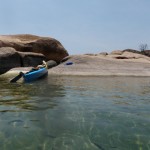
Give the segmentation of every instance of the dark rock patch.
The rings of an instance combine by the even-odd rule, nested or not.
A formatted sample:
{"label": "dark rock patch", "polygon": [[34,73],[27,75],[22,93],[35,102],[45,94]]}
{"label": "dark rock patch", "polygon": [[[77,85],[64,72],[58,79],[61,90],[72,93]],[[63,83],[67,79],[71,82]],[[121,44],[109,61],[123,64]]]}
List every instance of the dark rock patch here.
{"label": "dark rock patch", "polygon": [[42,61],[46,59],[44,55],[42,54],[35,53],[29,52],[18,52],[21,58],[21,66],[24,67],[28,67],[33,66],[34,67],[40,64],[42,64]]}
{"label": "dark rock patch", "polygon": [[12,68],[16,67],[20,67],[21,65],[21,60],[20,56],[14,48],[8,47],[2,47],[4,48],[0,48],[0,74],[2,74],[6,72]]}
{"label": "dark rock patch", "polygon": [[57,66],[57,65],[56,61],[52,60],[50,60],[46,62],[47,64],[47,68],[49,69],[53,67]]}

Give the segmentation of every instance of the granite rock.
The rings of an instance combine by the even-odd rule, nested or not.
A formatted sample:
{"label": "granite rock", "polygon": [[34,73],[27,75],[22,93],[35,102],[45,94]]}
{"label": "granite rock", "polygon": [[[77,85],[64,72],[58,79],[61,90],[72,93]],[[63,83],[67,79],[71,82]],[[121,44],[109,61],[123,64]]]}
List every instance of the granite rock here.
{"label": "granite rock", "polygon": [[41,54],[45,55],[47,61],[49,60],[53,60],[59,63],[63,58],[69,55],[67,51],[62,45],[59,41],[53,38],[47,37],[43,37],[27,34],[22,34],[18,35],[1,35],[0,38],[0,47],[12,47],[18,51],[22,52],[26,52],[43,53]]}

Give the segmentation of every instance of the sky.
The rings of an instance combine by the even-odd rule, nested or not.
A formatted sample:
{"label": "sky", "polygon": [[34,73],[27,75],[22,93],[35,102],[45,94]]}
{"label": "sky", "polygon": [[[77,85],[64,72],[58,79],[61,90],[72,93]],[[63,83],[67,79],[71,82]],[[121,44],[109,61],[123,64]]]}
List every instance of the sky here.
{"label": "sky", "polygon": [[32,34],[40,36],[52,37],[60,41],[70,54],[80,54],[91,53],[110,52],[114,50],[121,50],[129,48],[138,50],[140,44],[147,44],[150,50],[150,0],[0,0],[0,35],[21,34]]}

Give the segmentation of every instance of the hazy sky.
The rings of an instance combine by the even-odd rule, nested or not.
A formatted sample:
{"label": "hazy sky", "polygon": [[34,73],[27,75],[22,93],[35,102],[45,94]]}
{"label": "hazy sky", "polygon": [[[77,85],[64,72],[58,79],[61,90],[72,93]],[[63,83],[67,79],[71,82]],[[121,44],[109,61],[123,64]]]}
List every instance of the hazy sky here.
{"label": "hazy sky", "polygon": [[97,53],[104,51],[109,52],[113,50],[123,49],[130,48],[135,49],[139,49],[139,45],[142,43],[147,43],[150,49],[150,0],[0,0],[0,35],[9,34],[20,34],[24,33],[33,34],[41,36],[45,36],[52,37],[60,41],[70,54]]}

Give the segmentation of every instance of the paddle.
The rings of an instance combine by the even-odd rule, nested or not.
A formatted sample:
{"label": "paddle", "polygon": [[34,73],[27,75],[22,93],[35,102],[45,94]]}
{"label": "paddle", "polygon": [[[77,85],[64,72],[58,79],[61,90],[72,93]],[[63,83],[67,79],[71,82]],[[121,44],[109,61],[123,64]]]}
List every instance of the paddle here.
{"label": "paddle", "polygon": [[12,82],[10,83],[16,82],[22,77],[24,73],[22,72],[20,72],[19,75],[18,75],[9,81]]}

